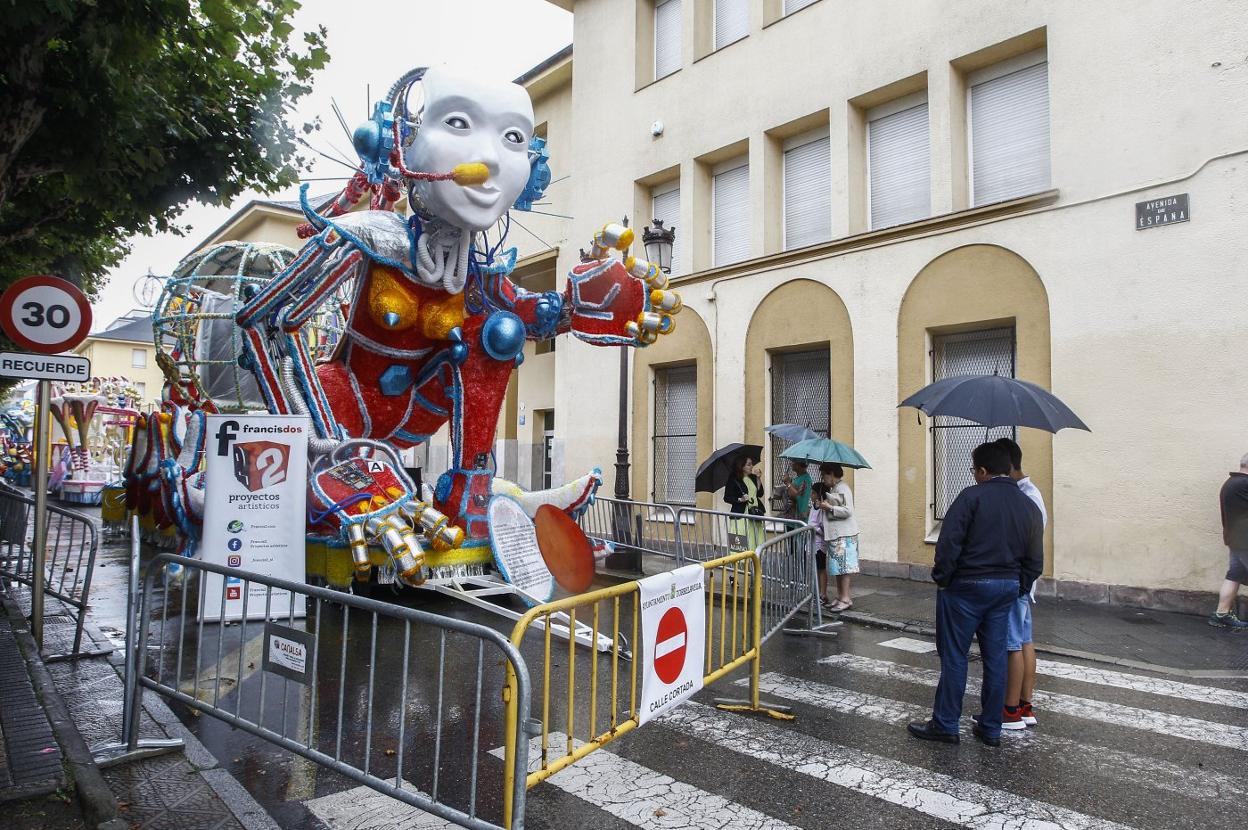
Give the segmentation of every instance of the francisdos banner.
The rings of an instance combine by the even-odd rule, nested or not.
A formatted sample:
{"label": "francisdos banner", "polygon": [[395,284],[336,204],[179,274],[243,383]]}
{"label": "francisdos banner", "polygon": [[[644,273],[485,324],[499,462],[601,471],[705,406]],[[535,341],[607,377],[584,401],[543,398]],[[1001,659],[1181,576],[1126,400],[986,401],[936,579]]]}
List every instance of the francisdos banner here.
{"label": "francisdos banner", "polygon": [[[201,555],[204,561],[300,583],[305,580],[307,445],[311,424],[306,416],[264,415],[211,415],[207,416],[205,503]],[[208,572],[199,616],[205,620],[241,620],[245,603],[247,619],[271,617],[305,616],[302,602],[295,600],[293,610],[290,593],[251,583],[245,599],[243,578],[223,576]]]}

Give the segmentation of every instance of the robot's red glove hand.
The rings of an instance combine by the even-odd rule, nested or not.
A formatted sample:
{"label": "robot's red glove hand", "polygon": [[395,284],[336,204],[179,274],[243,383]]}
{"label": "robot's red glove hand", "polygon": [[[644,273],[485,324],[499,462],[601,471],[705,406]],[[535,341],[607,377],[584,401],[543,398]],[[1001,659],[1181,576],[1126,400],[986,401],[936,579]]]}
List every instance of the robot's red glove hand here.
{"label": "robot's red glove hand", "polygon": [[651,263],[630,256],[621,261],[609,258],[611,248],[625,250],[632,239],[632,230],[610,224],[596,235],[589,256],[600,257],[582,263],[571,270],[568,287],[571,332],[580,339],[600,345],[649,345],[661,334],[670,333],[674,328],[673,315],[682,308],[679,295],[669,289],[666,275]]}

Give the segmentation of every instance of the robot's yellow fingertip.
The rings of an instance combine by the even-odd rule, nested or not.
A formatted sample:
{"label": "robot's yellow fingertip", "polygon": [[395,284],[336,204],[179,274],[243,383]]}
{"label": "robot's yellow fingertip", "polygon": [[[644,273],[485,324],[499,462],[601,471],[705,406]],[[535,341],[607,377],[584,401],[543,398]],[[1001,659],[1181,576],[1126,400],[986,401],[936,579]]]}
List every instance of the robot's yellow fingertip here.
{"label": "robot's yellow fingertip", "polygon": [[635,239],[635,234],[632,228],[626,228],[620,235],[616,246],[617,250],[625,250],[631,246]]}
{"label": "robot's yellow fingertip", "polygon": [[453,180],[456,184],[463,186],[481,185],[489,179],[489,171],[485,164],[477,162],[459,164],[452,170]]}

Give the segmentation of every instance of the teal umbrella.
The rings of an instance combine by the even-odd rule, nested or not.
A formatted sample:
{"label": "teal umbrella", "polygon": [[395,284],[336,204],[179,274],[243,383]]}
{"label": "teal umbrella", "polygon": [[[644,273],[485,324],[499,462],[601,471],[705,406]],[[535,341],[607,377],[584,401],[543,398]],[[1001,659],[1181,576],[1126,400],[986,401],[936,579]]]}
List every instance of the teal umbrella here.
{"label": "teal umbrella", "polygon": [[782,458],[823,463],[830,462],[857,469],[871,469],[870,465],[862,455],[848,445],[831,438],[811,438],[799,442],[789,447],[780,454]]}

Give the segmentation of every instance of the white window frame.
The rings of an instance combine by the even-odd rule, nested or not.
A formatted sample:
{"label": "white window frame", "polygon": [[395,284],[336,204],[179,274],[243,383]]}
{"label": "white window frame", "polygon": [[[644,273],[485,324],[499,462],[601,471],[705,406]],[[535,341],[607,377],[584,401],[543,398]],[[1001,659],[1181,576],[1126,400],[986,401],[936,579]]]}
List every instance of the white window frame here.
{"label": "white window frame", "polygon": [[711,0],[712,14],[711,27],[712,25],[712,39],[713,51],[716,51],[740,40],[748,36],[749,30],[749,26],[750,4],[749,0],[729,0],[732,2],[736,2],[740,4],[745,15],[745,29],[740,36],[731,40],[721,43],[718,40],[718,32],[717,19],[719,15],[718,3],[717,0]]}
{"label": "white window frame", "polygon": [[875,107],[867,112],[864,119],[866,126],[864,131],[865,149],[865,167],[867,200],[866,209],[866,217],[869,230],[877,230],[872,220],[871,154],[870,139],[870,126],[872,122],[921,105],[928,105],[928,211],[924,218],[931,217],[931,115],[928,91],[924,89]]}
{"label": "white window frame", "polygon": [[788,138],[782,143],[781,164],[781,196],[782,244],[785,251],[789,250],[788,237],[787,198],[786,196],[787,180],[785,173],[786,155],[790,150],[824,139],[829,139],[829,177],[826,183],[829,197],[828,226],[828,236],[824,241],[830,241],[832,237],[832,221],[830,137],[829,126],[825,125]]}
{"label": "white window frame", "polygon": [[[131,348],[131,368],[139,368],[146,369],[148,366],[147,349],[139,348]],[[141,359],[141,363],[136,363],[136,359]]]}
{"label": "white window frame", "polygon": [[[653,9],[653,42],[652,46],[653,54],[653,75],[655,81],[673,74],[682,67],[683,27],[683,10],[681,6],[682,0],[656,0]],[[671,3],[676,3],[676,27],[677,50],[676,63],[675,67],[666,72],[661,73],[658,61],[659,51],[659,8]]]}
{"label": "white window frame", "polygon": [[[751,216],[750,206],[748,201],[749,187],[749,160],[748,155],[742,155],[716,165],[711,170],[711,243],[712,267],[716,267],[738,263],[749,259],[749,242],[748,235],[750,230]],[[746,215],[746,229],[747,237],[745,254],[740,258],[728,263],[719,263],[715,248],[715,232],[718,225],[716,206],[716,176],[741,168],[746,167],[747,192]]]}
{"label": "white window frame", "polygon": [[[679,212],[680,200],[680,179],[674,179],[653,187],[650,192],[651,202],[650,216],[645,218],[650,219],[658,218],[655,214],[654,205],[656,198],[674,192],[678,192],[677,201]],[[683,252],[679,233],[673,245],[671,264],[671,277],[684,273],[681,266],[681,260]],[[674,227],[676,223],[669,223],[667,227]]]}
{"label": "white window frame", "polygon": [[[967,175],[969,200],[972,207],[979,206],[975,201],[972,88],[980,84],[1041,64],[1048,63],[1047,46],[1007,59],[967,74],[965,81],[965,111],[967,154]],[[1052,118],[1050,86],[1050,111],[1049,126],[1051,143]],[[1051,146],[1050,142],[1050,187],[1051,185]]]}

